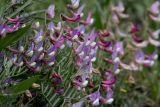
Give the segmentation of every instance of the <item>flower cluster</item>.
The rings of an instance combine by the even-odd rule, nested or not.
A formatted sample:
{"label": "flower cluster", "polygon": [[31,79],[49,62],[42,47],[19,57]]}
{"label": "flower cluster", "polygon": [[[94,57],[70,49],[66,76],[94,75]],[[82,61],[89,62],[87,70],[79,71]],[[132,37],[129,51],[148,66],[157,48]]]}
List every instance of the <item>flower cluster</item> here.
{"label": "flower cluster", "polygon": [[63,81],[61,75],[60,75],[57,73],[53,73],[51,78],[51,82],[52,82],[54,89],[55,87],[54,91],[55,93],[62,94],[64,92],[64,88],[61,86],[59,85],[61,85]]}
{"label": "flower cluster", "polygon": [[[119,21],[123,18],[130,18],[129,15],[130,14],[125,14],[123,13],[125,9],[125,8],[122,2],[119,2],[117,6],[112,6],[111,12],[113,13],[112,16],[112,23],[114,27],[115,25],[116,30],[115,32],[111,30],[108,29],[108,31],[101,31],[100,34],[101,34],[99,43],[100,49],[108,53],[111,53],[111,59],[105,58],[103,59],[106,61],[113,64],[114,65],[113,70],[116,74],[119,73],[120,69],[125,69],[131,71],[136,71],[141,70],[141,66],[143,65],[145,67],[149,67],[153,66],[155,62],[158,57],[158,53],[157,49],[159,46],[158,35],[159,37],[159,29],[155,31],[153,31],[149,29],[147,29],[148,31],[146,32],[147,36],[147,38],[145,38],[142,36],[140,36],[141,30],[142,32],[142,27],[136,23],[130,22],[129,20],[130,25],[126,25],[130,27],[128,27],[126,32],[125,32],[121,30],[121,26],[123,23],[123,21]],[[158,14],[159,12],[159,8],[158,10],[159,5],[159,1],[156,1],[151,7],[149,15],[151,19],[151,20],[155,21],[152,15],[154,14]],[[124,54],[127,58],[126,53],[123,48],[125,46],[123,46],[125,43],[126,45],[125,49],[131,50],[134,54],[130,62],[125,63]],[[143,49],[151,45],[155,46],[155,50],[151,53],[145,54],[145,52],[143,52]],[[124,41],[128,39],[130,38],[131,41],[126,41],[128,42]],[[107,41],[105,38],[108,37],[111,36]],[[120,41],[120,39],[123,39],[123,41]],[[123,59],[123,60],[121,59],[122,57]]]}
{"label": "flower cluster", "polygon": [[20,25],[20,19],[17,15],[17,17],[12,19],[13,18],[7,18],[7,21],[9,22],[2,24],[0,24],[0,37],[4,37],[6,33],[10,33],[15,31],[19,29]]}

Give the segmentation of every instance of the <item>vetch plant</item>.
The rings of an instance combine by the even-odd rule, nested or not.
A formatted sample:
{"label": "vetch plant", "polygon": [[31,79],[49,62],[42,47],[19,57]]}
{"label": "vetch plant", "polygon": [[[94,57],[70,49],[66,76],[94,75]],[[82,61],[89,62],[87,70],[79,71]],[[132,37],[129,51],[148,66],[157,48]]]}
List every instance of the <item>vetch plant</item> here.
{"label": "vetch plant", "polygon": [[[44,102],[45,104],[39,106],[64,107],[90,107],[94,106],[103,107],[107,105],[114,105],[117,100],[115,92],[122,74],[127,71],[131,74],[135,72],[142,71],[147,68],[150,69],[154,68],[157,63],[160,43],[159,38],[160,30],[152,28],[142,25],[134,20],[133,22],[131,13],[128,13],[127,9],[121,1],[117,2],[117,5],[113,3],[109,4],[108,12],[110,16],[104,24],[101,29],[96,29],[96,20],[94,10],[84,10],[89,5],[84,2],[79,0],[71,0],[69,4],[65,6],[66,12],[58,13],[58,1],[49,5],[42,14],[37,17],[32,17],[29,15],[32,20],[28,20],[25,22],[23,18],[27,17],[23,13],[22,8],[29,6],[31,1],[26,2],[20,0],[24,5],[17,9],[15,15],[7,17],[6,15],[2,16],[2,24],[0,24],[0,41],[4,43],[0,48],[3,54],[0,57],[0,62],[2,66],[0,66],[0,85],[1,83],[0,92],[0,96],[15,96],[20,100],[15,102],[18,104],[33,106],[35,101],[40,99],[40,102]],[[159,7],[160,5],[159,1],[155,1],[150,7],[146,17],[148,21],[158,22],[159,18]],[[14,10],[14,6],[18,7],[19,1],[12,0],[10,8]],[[97,10],[103,10],[100,6]],[[21,35],[25,35],[22,38]],[[153,48],[150,50],[147,48]],[[26,27],[28,25],[32,26]]]}

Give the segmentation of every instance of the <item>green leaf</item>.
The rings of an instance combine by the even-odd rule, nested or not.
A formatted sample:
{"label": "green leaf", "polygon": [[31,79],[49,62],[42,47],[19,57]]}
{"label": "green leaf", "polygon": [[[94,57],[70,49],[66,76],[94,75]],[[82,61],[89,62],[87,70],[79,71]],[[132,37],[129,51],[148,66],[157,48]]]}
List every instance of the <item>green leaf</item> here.
{"label": "green leaf", "polygon": [[101,29],[103,26],[101,20],[101,16],[97,10],[96,10],[94,14],[95,22],[94,24],[97,29]]}
{"label": "green leaf", "polygon": [[0,50],[1,50],[12,44],[22,37],[28,30],[30,27],[31,26],[26,26],[26,27],[19,29],[19,30],[12,33],[9,33],[6,35],[7,36],[1,39],[0,40]]}
{"label": "green leaf", "polygon": [[3,14],[5,9],[7,8],[7,4],[5,0],[1,0],[0,3],[0,16],[2,16],[2,14]]}
{"label": "green leaf", "polygon": [[101,4],[107,6],[110,4],[111,0],[106,0],[102,1],[105,3]]}
{"label": "green leaf", "polygon": [[11,90],[12,89],[14,93],[19,93],[23,92],[31,87],[31,85],[35,82],[39,80],[40,76],[38,75],[36,76],[34,76],[27,79],[21,82],[17,85],[13,86],[12,86]]}

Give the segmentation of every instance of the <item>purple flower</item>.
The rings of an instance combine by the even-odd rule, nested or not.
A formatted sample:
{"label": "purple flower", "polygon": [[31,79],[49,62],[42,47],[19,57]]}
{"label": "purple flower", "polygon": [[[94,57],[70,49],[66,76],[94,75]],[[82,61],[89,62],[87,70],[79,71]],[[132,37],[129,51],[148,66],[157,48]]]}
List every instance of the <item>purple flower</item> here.
{"label": "purple flower", "polygon": [[111,46],[112,42],[110,41],[105,41],[104,39],[100,39],[99,45],[105,48],[106,47],[107,47]]}
{"label": "purple flower", "polygon": [[63,87],[59,87],[61,88],[56,88],[58,89],[54,90],[55,93],[62,94],[64,93],[64,88]]}
{"label": "purple flower", "polygon": [[32,28],[36,30],[38,30],[40,28],[40,24],[37,20],[37,22],[35,22],[32,24]]}
{"label": "purple flower", "polygon": [[55,14],[55,4],[54,6],[53,4],[49,6],[47,10],[47,14],[50,18],[54,18]]}
{"label": "purple flower", "polygon": [[12,63],[16,63],[17,59],[17,54],[13,54],[12,58],[11,59]]}
{"label": "purple flower", "polygon": [[160,2],[159,1],[155,1],[152,5],[150,9],[150,12],[154,15],[159,14],[159,10]]}
{"label": "purple flower", "polygon": [[54,32],[54,27],[55,27],[53,22],[50,22],[48,25],[48,30]]}
{"label": "purple flower", "polygon": [[119,68],[120,64],[120,61],[118,61],[114,63],[114,65],[113,70],[115,74],[119,74],[120,70]]}
{"label": "purple flower", "polygon": [[113,97],[113,90],[112,89],[108,89],[107,92],[106,97],[104,98],[109,99]]}
{"label": "purple flower", "polygon": [[102,83],[102,86],[106,89],[112,85],[116,82],[116,78],[112,72],[113,71],[108,70],[110,71],[107,71],[105,74],[106,78],[105,79]]}
{"label": "purple flower", "polygon": [[155,50],[152,54],[147,56],[147,55],[144,54],[142,50],[138,50],[136,53],[135,57],[135,61],[139,64],[143,64],[147,66],[152,66],[154,63],[154,59],[155,61],[158,57],[157,50]]}
{"label": "purple flower", "polygon": [[150,36],[148,39],[149,43],[157,47],[160,47],[160,41]]}
{"label": "purple flower", "polygon": [[21,80],[14,80],[10,77],[8,77],[1,82],[8,85],[9,84],[15,84],[19,82]]}
{"label": "purple flower", "polygon": [[149,17],[154,21],[159,22],[160,20],[160,16],[157,14],[159,14],[159,10],[160,2],[159,1],[155,1],[152,5],[150,9],[150,12]]}
{"label": "purple flower", "polygon": [[61,84],[62,83],[62,79],[60,74],[56,73],[53,73],[51,79],[52,84],[57,85]]}
{"label": "purple flower", "polygon": [[20,56],[15,63],[12,63],[18,66],[23,66],[24,63],[23,58],[24,57]]}
{"label": "purple flower", "polygon": [[152,20],[156,22],[160,22],[160,16],[155,16],[150,14],[149,16]]}
{"label": "purple flower", "polygon": [[133,62],[129,63],[131,64],[126,64],[121,62],[120,65],[123,69],[131,71],[137,71],[141,69],[137,66],[138,65]]}
{"label": "purple flower", "polygon": [[43,51],[43,47],[44,41],[43,40],[39,42],[34,48],[34,50],[39,52]]}
{"label": "purple flower", "polygon": [[51,45],[48,51],[47,50],[47,55],[51,57],[54,56],[55,56],[56,48],[53,44],[52,47]]}
{"label": "purple flower", "polygon": [[28,67],[32,67],[35,68],[37,64],[36,61],[38,60],[38,56],[37,55],[33,55],[35,56],[32,56],[31,60],[28,62],[29,61],[25,62],[30,66]]}
{"label": "purple flower", "polygon": [[53,28],[57,31],[60,31],[62,27],[62,23],[60,22],[58,22],[57,26],[56,26]]}
{"label": "purple flower", "polygon": [[75,80],[72,81],[72,85],[78,90],[80,90],[82,87],[82,78],[79,76],[78,75],[75,79]]}
{"label": "purple flower", "polygon": [[72,14],[76,15],[80,15],[80,17],[83,17],[83,12],[82,12],[85,6],[86,5],[82,5],[77,11],[77,12]]}
{"label": "purple flower", "polygon": [[142,48],[147,47],[149,43],[148,40],[143,40],[145,41],[139,42],[132,41],[132,44],[137,47]]}
{"label": "purple flower", "polygon": [[67,16],[63,15],[61,15],[61,17],[63,21],[76,22],[80,20],[80,15],[75,15],[72,17],[71,18]]}
{"label": "purple flower", "polygon": [[145,55],[142,50],[138,50],[135,55],[135,61],[140,64],[143,64],[145,57]]}
{"label": "purple flower", "polygon": [[135,33],[139,31],[140,30],[138,25],[137,24],[133,24],[131,25],[131,29],[130,33]]}
{"label": "purple flower", "polygon": [[76,8],[78,8],[80,0],[71,0],[71,7],[75,9]]}
{"label": "purple flower", "polygon": [[80,101],[80,102],[75,103],[71,106],[74,107],[83,107],[84,103],[84,101]]}
{"label": "purple flower", "polygon": [[93,66],[92,65],[92,61],[93,63],[96,59],[96,55],[97,49],[98,48],[96,44],[96,39],[98,35],[97,34],[94,29],[88,34],[84,35],[84,41],[77,43],[77,45],[74,50],[75,50],[75,54],[77,55],[77,59],[76,61],[80,72],[80,76],[82,80],[80,83],[78,82],[80,86],[80,87],[84,87],[88,84],[88,80],[87,80],[89,76],[90,73],[92,73]]}
{"label": "purple flower", "polygon": [[40,43],[38,42],[42,41],[43,37],[43,31],[42,30],[38,32],[37,32],[35,36],[34,38],[33,36],[33,41],[36,43]]}
{"label": "purple flower", "polygon": [[4,57],[4,53],[0,51],[0,58]]}
{"label": "purple flower", "polygon": [[154,39],[158,39],[160,35],[160,29],[158,29],[158,30],[150,32],[150,36]]}
{"label": "purple flower", "polygon": [[151,59],[152,59],[156,60],[158,57],[158,50],[157,49],[148,57]]}
{"label": "purple flower", "polygon": [[21,53],[25,52],[24,51],[24,45],[23,47],[24,43],[23,45],[23,40],[20,40],[18,46],[18,51]]}
{"label": "purple flower", "polygon": [[155,61],[158,57],[158,53],[156,49],[151,55],[148,55],[144,61],[144,64],[151,67],[151,65],[152,67]]}
{"label": "purple flower", "polygon": [[56,40],[55,44],[54,44],[56,48],[60,48],[63,49],[65,47],[64,43],[65,41],[63,36],[62,36]]}
{"label": "purple flower", "polygon": [[26,54],[26,55],[31,57],[33,55],[34,51],[35,50],[33,50],[35,45],[33,44],[35,43],[31,43],[28,49],[25,54]]}
{"label": "purple flower", "polygon": [[111,8],[113,13],[112,14],[112,19],[114,23],[119,23],[119,21],[120,23],[119,18],[127,18],[130,16],[127,14],[122,13],[124,12],[125,8],[122,2],[119,2],[117,6],[112,6],[112,8]]}
{"label": "purple flower", "polygon": [[13,22],[14,23],[19,22],[20,19],[18,15],[16,18],[8,18],[10,17],[7,18],[9,22]]}
{"label": "purple flower", "polygon": [[89,95],[88,96],[89,100],[92,104],[94,106],[98,106],[100,102],[99,101],[101,97],[100,93],[101,92],[97,91]]}
{"label": "purple flower", "polygon": [[135,33],[132,33],[132,40],[133,38],[132,44],[136,46],[137,47],[138,47],[142,48],[147,46],[148,45],[148,41],[146,40],[144,40],[140,37],[138,37],[140,36]]}
{"label": "purple flower", "polygon": [[55,61],[55,57],[51,57],[51,58],[48,59],[50,60],[46,60],[45,63],[46,64],[49,66],[50,66],[54,65]]}
{"label": "purple flower", "polygon": [[51,33],[52,35],[54,32],[55,31],[60,31],[62,27],[62,23],[60,22],[59,21],[56,27],[55,24],[52,22],[51,21],[48,25],[48,29]]}
{"label": "purple flower", "polygon": [[0,25],[0,36],[4,37],[6,33],[10,33],[16,31],[18,28],[19,30],[20,25],[20,21],[19,17],[14,18],[16,19],[8,18],[7,17],[8,21],[8,22],[12,23],[9,25],[5,23],[6,24]]}
{"label": "purple flower", "polygon": [[113,48],[112,59],[114,60],[118,57],[118,53],[119,54],[123,55],[124,54],[123,43],[124,42],[116,42]]}
{"label": "purple flower", "polygon": [[66,31],[68,33],[67,38],[69,40],[76,40],[81,36],[79,35],[84,34],[85,30],[85,29],[84,25],[81,25],[77,27],[77,28]]}
{"label": "purple flower", "polygon": [[89,25],[93,23],[95,21],[93,20],[95,19],[91,18],[92,14],[93,13],[89,12],[86,20],[81,22],[81,23],[85,25]]}

